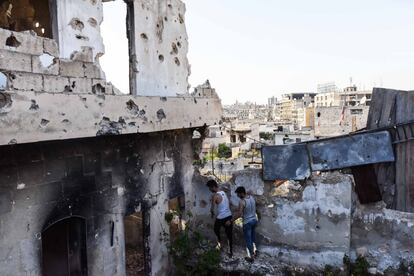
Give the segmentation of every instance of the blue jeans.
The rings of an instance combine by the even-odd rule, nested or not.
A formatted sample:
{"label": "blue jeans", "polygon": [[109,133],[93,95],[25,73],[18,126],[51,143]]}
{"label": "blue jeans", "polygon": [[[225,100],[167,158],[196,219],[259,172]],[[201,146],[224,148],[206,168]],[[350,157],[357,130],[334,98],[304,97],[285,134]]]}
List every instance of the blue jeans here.
{"label": "blue jeans", "polygon": [[253,250],[253,243],[255,243],[255,229],[257,224],[257,220],[255,219],[243,225],[243,229],[244,237],[246,244],[246,245],[252,257],[254,253]]}

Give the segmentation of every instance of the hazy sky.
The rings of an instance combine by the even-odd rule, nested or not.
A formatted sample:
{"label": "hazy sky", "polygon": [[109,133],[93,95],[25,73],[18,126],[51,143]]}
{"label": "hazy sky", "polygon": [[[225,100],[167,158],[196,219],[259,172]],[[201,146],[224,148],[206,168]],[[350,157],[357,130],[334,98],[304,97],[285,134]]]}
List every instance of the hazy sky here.
{"label": "hazy sky", "polygon": [[[316,91],[317,84],[334,81],[341,87],[348,85],[352,76],[355,85],[368,89],[375,86],[414,90],[414,0],[239,0],[184,0],[187,6],[186,23],[189,39],[189,60],[192,66],[191,85],[195,86],[203,82],[208,78],[219,94],[224,103],[247,100],[264,104],[270,96],[290,92]],[[118,66],[109,66],[113,72],[104,67],[108,77],[115,76],[120,73]],[[105,10],[105,17],[112,16],[120,18],[115,8]]]}

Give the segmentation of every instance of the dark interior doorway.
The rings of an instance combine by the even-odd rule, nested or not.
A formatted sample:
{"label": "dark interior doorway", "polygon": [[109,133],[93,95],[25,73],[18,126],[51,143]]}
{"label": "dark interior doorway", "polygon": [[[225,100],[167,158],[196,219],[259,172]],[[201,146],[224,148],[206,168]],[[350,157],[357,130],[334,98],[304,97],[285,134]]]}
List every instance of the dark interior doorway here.
{"label": "dark interior doorway", "polygon": [[145,275],[145,256],[144,233],[144,229],[143,216],[142,212],[138,212],[127,216],[124,218],[125,240],[125,248],[126,270],[126,276],[132,276]]}
{"label": "dark interior doorway", "polygon": [[45,230],[42,234],[42,276],[83,276],[87,275],[86,242],[86,226],[85,219],[78,217],[71,217],[62,220],[54,224]]}

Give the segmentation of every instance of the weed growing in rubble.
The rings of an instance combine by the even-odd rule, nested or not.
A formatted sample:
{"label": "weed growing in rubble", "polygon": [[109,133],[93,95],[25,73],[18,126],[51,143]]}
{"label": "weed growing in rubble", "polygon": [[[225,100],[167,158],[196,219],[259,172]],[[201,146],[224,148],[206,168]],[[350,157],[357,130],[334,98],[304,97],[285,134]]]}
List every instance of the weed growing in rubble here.
{"label": "weed growing in rubble", "polygon": [[348,274],[352,276],[364,276],[369,275],[368,268],[369,270],[370,265],[369,263],[364,257],[360,256],[354,261],[356,262],[351,262],[350,258],[346,255],[345,255],[343,259],[343,261],[345,268],[349,273]]}
{"label": "weed growing in rubble", "polygon": [[[214,245],[198,231],[194,229],[190,219],[185,224],[184,229],[177,234],[173,239],[169,241],[169,251],[175,268],[174,275],[186,276],[195,275],[205,276],[216,275],[221,275],[219,270],[220,254],[219,250],[215,249]],[[173,217],[166,215],[165,219],[171,221]],[[189,212],[188,217],[190,218],[193,216]]]}

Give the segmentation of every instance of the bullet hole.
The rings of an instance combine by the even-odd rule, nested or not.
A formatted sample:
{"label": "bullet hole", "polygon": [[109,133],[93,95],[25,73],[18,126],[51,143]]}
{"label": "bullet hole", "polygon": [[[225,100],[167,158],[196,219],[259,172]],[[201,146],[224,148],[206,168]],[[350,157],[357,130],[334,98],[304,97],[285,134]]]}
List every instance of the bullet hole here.
{"label": "bullet hole", "polygon": [[178,14],[178,18],[181,25],[182,24],[184,23],[184,18],[182,14]]}
{"label": "bullet hole", "polygon": [[181,42],[178,41],[177,44],[177,45],[180,49],[182,46]]}
{"label": "bullet hole", "polygon": [[12,36],[9,36],[6,40],[6,46],[13,47],[17,48],[17,46],[18,48],[21,44],[13,34],[10,35]]}
{"label": "bullet hole", "polygon": [[62,123],[67,124],[71,123],[70,122],[68,119],[64,119],[63,121],[62,119]]}
{"label": "bullet hole", "polygon": [[148,38],[147,34],[143,33],[141,33],[140,37],[145,40],[148,40]]}
{"label": "bullet hole", "polygon": [[165,16],[164,19],[167,23],[168,19],[167,16],[166,18]]}
{"label": "bullet hole", "polygon": [[10,145],[17,144],[17,140],[15,139],[11,139],[8,144]]}
{"label": "bullet hole", "polygon": [[194,103],[197,104],[197,100],[198,99],[194,98]]}
{"label": "bullet hole", "polygon": [[69,23],[70,26],[75,30],[82,31],[84,28],[84,23],[78,18],[72,18],[72,19]]}
{"label": "bullet hole", "polygon": [[90,0],[92,5],[96,5],[97,1],[98,0]]}
{"label": "bullet hole", "polygon": [[164,102],[168,101],[167,100],[167,97],[160,97],[160,100]]}
{"label": "bullet hole", "polygon": [[40,56],[39,55],[39,60],[41,65],[43,68],[47,68],[54,64],[55,62],[55,57],[51,55],[45,53]]}
{"label": "bullet hole", "polygon": [[172,46],[172,50],[171,54],[178,54],[178,50],[177,46],[173,41],[171,48]]}
{"label": "bullet hole", "polygon": [[159,109],[157,112],[157,117],[159,121],[163,121],[161,120],[166,118],[166,116],[164,112],[163,109]]}
{"label": "bullet hole", "polygon": [[97,23],[96,19],[92,18],[89,18],[88,21],[88,23],[91,25],[89,26],[96,27],[98,23]]}
{"label": "bullet hole", "polygon": [[66,85],[64,88],[64,92],[73,92],[73,90],[72,90],[70,85]]}
{"label": "bullet hole", "polygon": [[132,113],[138,115],[139,115],[139,108],[133,100],[128,100],[130,101],[126,102],[127,109]]}
{"label": "bullet hole", "polygon": [[29,110],[34,111],[38,110],[39,109],[39,105],[37,104],[35,100],[32,99],[31,101],[31,105],[29,109]]}
{"label": "bullet hole", "polygon": [[319,111],[317,114],[318,119],[321,115],[321,113]]}
{"label": "bullet hole", "polygon": [[11,96],[8,94],[4,93],[0,93],[0,112],[2,108],[3,109],[10,107],[12,103]]}
{"label": "bullet hole", "polygon": [[90,41],[89,40],[89,38],[85,36],[80,35],[76,35],[75,37],[80,40]]}
{"label": "bullet hole", "polygon": [[106,90],[104,86],[99,83],[98,83],[92,86],[92,93],[94,94],[101,95],[99,94],[104,94]]}
{"label": "bullet hole", "polygon": [[50,121],[46,119],[42,119],[40,123],[41,126],[43,127],[47,125]]}
{"label": "bullet hole", "polygon": [[73,81],[71,87],[74,89],[76,86],[76,81]]}
{"label": "bullet hole", "polygon": [[135,127],[136,125],[136,123],[135,122],[132,122],[128,123],[128,126],[131,127]]}
{"label": "bullet hole", "polygon": [[171,8],[172,10],[172,5],[170,4],[168,4],[168,8]]}
{"label": "bullet hole", "polygon": [[159,55],[158,58],[160,62],[163,62],[164,60],[164,56],[163,55]]}
{"label": "bullet hole", "polygon": [[178,66],[180,66],[180,61],[176,56],[174,59],[175,64]]}

